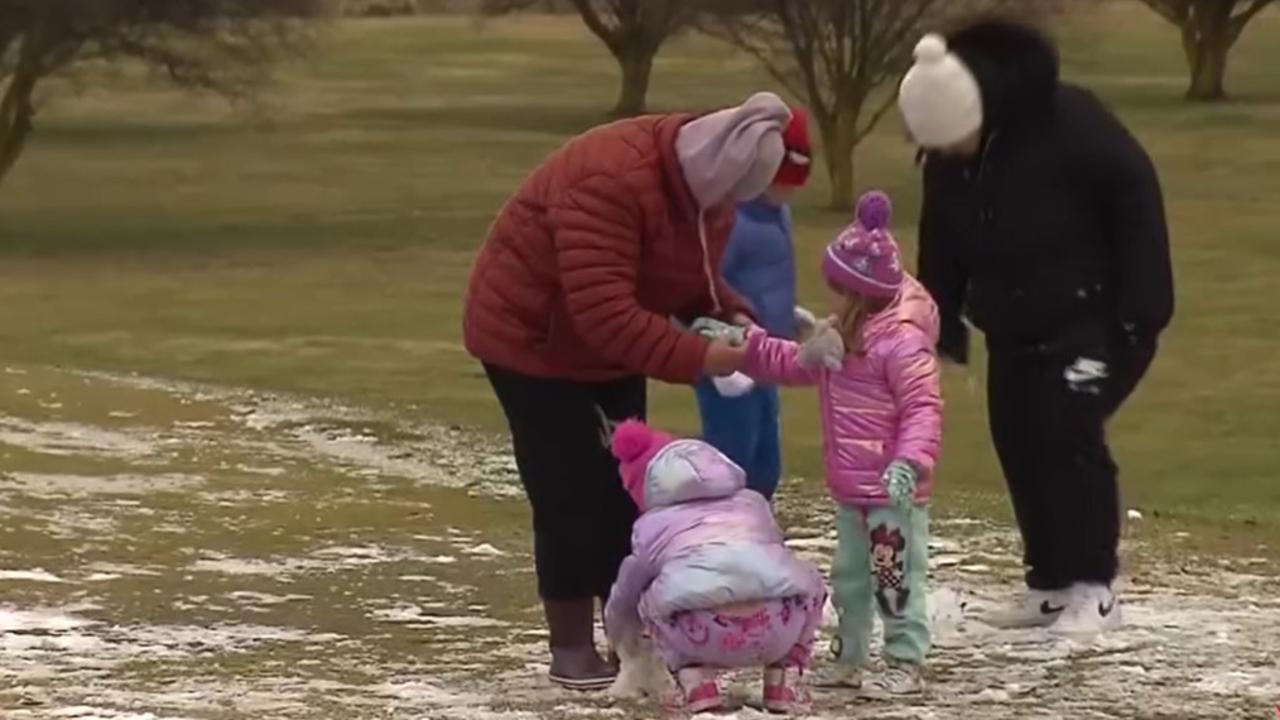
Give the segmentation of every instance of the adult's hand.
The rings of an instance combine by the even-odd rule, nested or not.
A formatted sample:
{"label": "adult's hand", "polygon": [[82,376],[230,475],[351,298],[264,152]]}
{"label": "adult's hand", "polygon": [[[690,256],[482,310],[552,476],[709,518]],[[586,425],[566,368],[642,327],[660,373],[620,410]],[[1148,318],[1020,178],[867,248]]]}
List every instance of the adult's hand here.
{"label": "adult's hand", "polygon": [[736,347],[723,340],[713,340],[708,349],[704,361],[704,373],[709,376],[720,377],[731,375],[742,370],[745,364],[746,356],[746,349],[742,347]]}

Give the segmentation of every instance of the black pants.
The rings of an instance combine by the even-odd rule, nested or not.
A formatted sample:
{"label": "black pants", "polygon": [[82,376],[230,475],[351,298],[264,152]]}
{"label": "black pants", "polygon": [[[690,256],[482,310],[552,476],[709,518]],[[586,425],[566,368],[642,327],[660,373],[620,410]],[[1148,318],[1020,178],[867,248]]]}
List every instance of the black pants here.
{"label": "black pants", "polygon": [[640,376],[598,383],[532,377],[486,364],[485,370],[508,420],[518,472],[532,508],[535,558],[539,593],[544,600],[573,600],[608,596],[622,561],[630,552],[630,534],[637,515],[636,507],[622,486],[617,463],[609,448],[611,425],[630,418],[644,419],[646,410],[646,380]]}
{"label": "black pants", "polygon": [[[1014,347],[990,347],[988,388],[989,418],[993,440],[1006,479],[1024,545],[1028,587],[1043,590],[1062,589],[1076,582],[1110,583],[1117,574],[1121,517],[1116,465],[1106,444],[1105,422],[1132,393],[1154,356],[1155,342],[1133,344],[1120,340],[1101,343],[1080,352],[1033,352]],[[1105,378],[1098,370],[1089,360],[1105,363]]]}

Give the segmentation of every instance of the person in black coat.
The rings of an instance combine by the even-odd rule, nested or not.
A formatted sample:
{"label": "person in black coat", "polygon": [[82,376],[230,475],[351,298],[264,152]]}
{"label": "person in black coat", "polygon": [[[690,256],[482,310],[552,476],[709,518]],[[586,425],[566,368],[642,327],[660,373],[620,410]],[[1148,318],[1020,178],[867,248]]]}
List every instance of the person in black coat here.
{"label": "person in black coat", "polygon": [[1120,613],[1110,586],[1117,575],[1120,514],[1116,467],[1105,440],[1104,423],[1131,394],[1153,360],[1159,335],[1170,322],[1174,307],[1172,270],[1162,196],[1156,171],[1141,145],[1093,93],[1060,80],[1054,43],[1032,27],[984,18],[947,35],[927,35],[916,48],[916,62],[900,85],[900,109],[920,152],[925,185],[920,225],[919,276],[941,308],[940,355],[959,363],[968,362],[968,322],[985,334],[989,355],[989,424],[1024,542],[1028,592],[988,619],[1002,626],[1045,626],[1066,635],[1091,634],[1117,625]]}

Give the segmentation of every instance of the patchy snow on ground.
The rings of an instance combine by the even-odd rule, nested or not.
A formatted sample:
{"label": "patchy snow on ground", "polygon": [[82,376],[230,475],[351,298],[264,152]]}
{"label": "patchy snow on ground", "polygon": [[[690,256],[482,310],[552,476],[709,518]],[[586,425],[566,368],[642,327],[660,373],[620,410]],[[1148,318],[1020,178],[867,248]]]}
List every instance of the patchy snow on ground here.
{"label": "patchy snow on ground", "polygon": [[[527,521],[510,457],[499,446],[456,430],[401,421],[331,404],[151,380],[12,368],[0,375],[0,451],[13,450],[0,484],[0,718],[18,720],[328,720],[332,718],[507,720],[659,717],[655,704],[573,694],[554,688],[546,678],[546,635],[534,595]],[[1179,567],[1152,562],[1141,547],[1125,548],[1134,576],[1123,588],[1125,628],[1085,644],[1057,639],[1042,631],[999,631],[980,622],[981,613],[1017,588],[1016,540],[1008,529],[980,519],[954,518],[935,522],[930,610],[935,645],[923,697],[891,704],[865,703],[841,693],[817,692],[812,718],[1143,719],[1271,718],[1280,699],[1280,582],[1269,559],[1203,557],[1191,535],[1170,538],[1185,548]],[[835,544],[826,503],[783,490],[782,509],[795,551],[826,567]],[[759,690],[755,672],[731,675],[726,686],[741,708],[720,717],[756,720],[767,716],[744,706]]]}

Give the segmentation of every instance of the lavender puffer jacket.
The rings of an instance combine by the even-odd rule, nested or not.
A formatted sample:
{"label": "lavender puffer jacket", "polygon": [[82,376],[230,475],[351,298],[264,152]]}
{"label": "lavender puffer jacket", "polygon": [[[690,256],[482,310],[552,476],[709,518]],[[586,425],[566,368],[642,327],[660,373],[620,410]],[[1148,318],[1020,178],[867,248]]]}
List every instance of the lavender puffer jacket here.
{"label": "lavender puffer jacket", "polygon": [[863,353],[847,355],[840,371],[804,368],[797,360],[799,344],[767,336],[763,331],[751,332],[745,373],[761,382],[786,385],[818,385],[820,392],[824,463],[829,489],[837,503],[865,508],[892,504],[880,477],[891,462],[900,459],[912,463],[921,473],[915,501],[924,504],[931,498],[933,471],[940,455],[942,427],[940,372],[935,349],[938,332],[938,311],[929,293],[910,275],[892,305],[868,320],[863,331]]}
{"label": "lavender puffer jacket", "polygon": [[651,620],[684,611],[717,608],[725,605],[801,596],[814,597],[827,591],[820,571],[785,547],[783,533],[774,519],[769,502],[757,492],[745,489],[744,472],[715,448],[700,440],[680,439],[666,445],[647,467],[644,492],[646,509],[633,528],[633,553],[625,559],[605,609],[606,633],[613,643],[623,642],[641,629],[640,608],[643,604]]}

